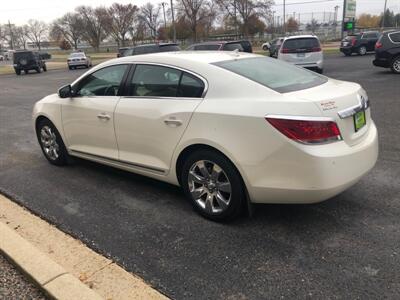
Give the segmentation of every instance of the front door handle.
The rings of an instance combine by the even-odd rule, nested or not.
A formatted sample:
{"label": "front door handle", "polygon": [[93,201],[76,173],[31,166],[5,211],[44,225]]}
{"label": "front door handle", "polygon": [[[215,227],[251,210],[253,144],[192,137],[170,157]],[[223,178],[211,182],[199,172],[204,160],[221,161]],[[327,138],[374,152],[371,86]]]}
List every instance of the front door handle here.
{"label": "front door handle", "polygon": [[167,125],[177,127],[182,125],[183,123],[182,121],[177,119],[171,118],[164,120],[164,123]]}
{"label": "front door handle", "polygon": [[111,119],[112,118],[108,115],[104,113],[99,113],[101,114],[97,115],[97,119],[98,118],[102,120],[107,120],[107,121]]}

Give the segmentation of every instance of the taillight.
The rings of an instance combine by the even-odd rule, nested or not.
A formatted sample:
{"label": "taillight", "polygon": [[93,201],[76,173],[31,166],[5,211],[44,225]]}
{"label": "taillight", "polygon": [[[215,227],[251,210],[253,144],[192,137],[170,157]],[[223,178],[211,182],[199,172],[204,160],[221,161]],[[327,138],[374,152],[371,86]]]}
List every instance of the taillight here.
{"label": "taillight", "polygon": [[328,120],[323,120],[316,118],[315,119],[309,118],[287,118],[279,116],[267,116],[266,119],[270,124],[287,137],[298,142],[308,144],[319,144],[331,142],[341,140],[341,134],[336,122]]}
{"label": "taillight", "polygon": [[320,52],[321,50],[321,48],[319,47],[313,47],[312,50],[312,52]]}
{"label": "taillight", "polygon": [[383,44],[382,43],[378,41],[375,45],[375,49],[378,49],[383,47]]}
{"label": "taillight", "polygon": [[357,39],[356,38],[352,38],[351,42],[352,46],[355,46]]}
{"label": "taillight", "polygon": [[289,53],[290,50],[287,48],[282,48],[281,51],[281,53]]}

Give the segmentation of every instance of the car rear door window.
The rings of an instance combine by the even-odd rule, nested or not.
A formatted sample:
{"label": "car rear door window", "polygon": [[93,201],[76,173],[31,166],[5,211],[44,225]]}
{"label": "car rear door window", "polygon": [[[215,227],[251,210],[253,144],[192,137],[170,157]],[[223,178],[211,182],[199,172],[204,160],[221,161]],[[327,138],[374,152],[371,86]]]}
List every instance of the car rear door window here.
{"label": "car rear door window", "polygon": [[182,76],[177,96],[179,97],[194,98],[201,98],[205,87],[203,81],[190,74],[186,73],[185,72]]}
{"label": "car rear door window", "polygon": [[221,46],[218,44],[212,44],[210,45],[198,45],[194,46],[194,50],[199,51],[215,51],[219,50]]}
{"label": "car rear door window", "polygon": [[396,43],[400,43],[400,32],[397,32],[389,34],[389,36],[392,41],[392,42]]}
{"label": "car rear door window", "polygon": [[137,65],[131,82],[130,91],[130,96],[153,97],[176,97],[180,80],[181,79],[182,71],[167,67],[162,66],[150,65]]}
{"label": "car rear door window", "polygon": [[90,74],[78,83],[78,87],[75,93],[79,96],[117,96],[119,93],[119,91],[123,77],[129,65],[116,65],[114,66],[106,67]]}

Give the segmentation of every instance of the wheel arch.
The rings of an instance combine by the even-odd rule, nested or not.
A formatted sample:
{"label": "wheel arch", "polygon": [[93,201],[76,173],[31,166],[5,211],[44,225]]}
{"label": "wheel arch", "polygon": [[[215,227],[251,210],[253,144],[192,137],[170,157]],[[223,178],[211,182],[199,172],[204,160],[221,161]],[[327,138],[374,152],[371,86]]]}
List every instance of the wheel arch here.
{"label": "wheel arch", "polygon": [[178,183],[181,185],[181,174],[185,159],[192,153],[196,151],[205,150],[210,150],[215,152],[225,157],[231,163],[238,173],[242,182],[245,191],[246,197],[246,201],[244,202],[248,215],[252,216],[253,212],[252,209],[250,196],[248,190],[246,179],[241,169],[237,165],[233,159],[228,156],[230,155],[225,154],[223,150],[219,149],[216,147],[203,143],[194,143],[187,146],[181,150],[176,160],[175,167],[175,172]]}

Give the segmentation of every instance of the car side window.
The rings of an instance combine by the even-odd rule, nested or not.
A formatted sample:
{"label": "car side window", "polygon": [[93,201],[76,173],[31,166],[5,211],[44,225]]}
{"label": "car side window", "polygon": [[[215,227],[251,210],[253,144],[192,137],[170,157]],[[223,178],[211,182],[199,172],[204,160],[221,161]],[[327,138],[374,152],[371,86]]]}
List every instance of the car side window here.
{"label": "car side window", "polygon": [[400,43],[400,32],[397,32],[389,34],[390,39],[395,43]]}
{"label": "car side window", "polygon": [[179,97],[198,98],[202,97],[203,92],[205,87],[203,81],[190,74],[186,73],[185,72],[182,76],[177,96]]}
{"label": "car side window", "polygon": [[150,65],[137,65],[132,79],[130,91],[131,96],[160,97],[177,97],[178,87],[182,73],[183,72],[172,68],[162,66]]}
{"label": "car side window", "polygon": [[76,92],[77,96],[117,96],[119,92],[120,85],[124,75],[129,65],[116,65],[114,66],[106,67],[92,73],[86,77],[78,84],[78,88]]}

